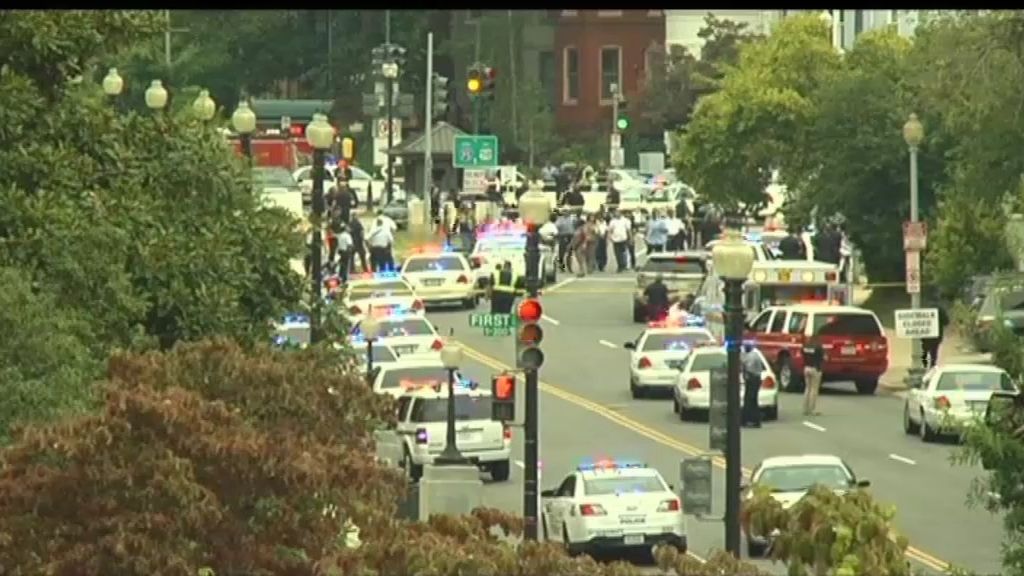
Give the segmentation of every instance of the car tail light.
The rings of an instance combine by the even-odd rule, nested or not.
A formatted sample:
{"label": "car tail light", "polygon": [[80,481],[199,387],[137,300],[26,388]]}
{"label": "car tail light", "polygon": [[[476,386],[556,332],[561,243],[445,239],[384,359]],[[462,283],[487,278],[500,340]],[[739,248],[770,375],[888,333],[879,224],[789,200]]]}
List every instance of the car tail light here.
{"label": "car tail light", "polygon": [[469,281],[468,277],[464,275],[460,275],[457,280],[457,282],[461,284],[465,284],[469,282]]}
{"label": "car tail light", "polygon": [[428,436],[426,428],[418,428],[416,431],[416,444],[428,444]]}
{"label": "car tail light", "polygon": [[582,504],[579,506],[580,514],[583,516],[602,516],[607,514],[601,505],[595,504]]}
{"label": "car tail light", "polygon": [[659,512],[676,512],[680,510],[680,503],[678,499],[673,498],[663,501],[659,506],[657,510]]}
{"label": "car tail light", "polygon": [[423,309],[424,305],[422,301],[420,300],[415,300],[412,304],[411,308],[414,310],[419,311]]}
{"label": "car tail light", "polygon": [[687,383],[687,390],[698,390],[702,388],[702,386],[699,380],[695,378],[691,378]]}
{"label": "car tail light", "polygon": [[827,282],[833,282],[838,280],[838,274],[835,272],[826,272],[825,274],[825,278]]}
{"label": "car tail light", "polygon": [[483,265],[484,261],[481,257],[476,256],[471,258],[471,266],[474,268],[479,268]]}
{"label": "car tail light", "polygon": [[645,357],[641,357],[638,364],[638,369],[646,369],[651,367],[652,363],[649,358]]}
{"label": "car tail light", "polygon": [[503,426],[503,436],[504,440],[509,441],[513,440],[512,439],[512,428],[507,425]]}
{"label": "car tail light", "polygon": [[950,400],[946,396],[942,395],[935,399],[935,408],[941,410],[948,410],[951,406]]}
{"label": "car tail light", "polygon": [[358,315],[362,314],[362,309],[358,306],[351,306],[349,309],[349,313],[353,315]]}
{"label": "car tail light", "polygon": [[442,349],[444,345],[442,341],[439,339],[435,339],[431,346],[432,351],[433,350],[438,351]]}
{"label": "car tail light", "polygon": [[774,378],[770,376],[762,379],[761,388],[765,390],[771,390],[775,389],[776,384]]}

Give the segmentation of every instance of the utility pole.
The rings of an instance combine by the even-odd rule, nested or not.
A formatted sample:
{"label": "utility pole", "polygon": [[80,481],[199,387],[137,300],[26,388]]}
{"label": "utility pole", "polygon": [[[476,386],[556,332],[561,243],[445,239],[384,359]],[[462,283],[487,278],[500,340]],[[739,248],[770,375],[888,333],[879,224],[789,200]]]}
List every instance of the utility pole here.
{"label": "utility pole", "polygon": [[519,141],[518,138],[517,105],[518,99],[516,69],[515,34],[514,19],[512,10],[508,10],[508,38],[509,60],[510,77],[512,94],[511,105],[512,139],[514,144],[518,145]]}
{"label": "utility pole", "polygon": [[171,34],[172,36],[171,17],[170,10],[168,9],[164,11],[166,21],[165,38],[165,64],[169,69],[171,66]]}
{"label": "utility pole", "polygon": [[428,230],[432,230],[431,210],[432,158],[433,99],[434,95],[433,90],[434,79],[433,64],[433,33],[429,31],[427,41],[427,59],[425,119],[426,120],[425,135],[424,168],[424,179],[423,192],[425,217],[427,221]]}
{"label": "utility pole", "polygon": [[619,134],[618,122],[619,110],[619,100],[620,102],[619,88],[618,84],[614,83],[610,86],[612,94],[612,130],[613,134]]}
{"label": "utility pole", "polygon": [[385,10],[385,44],[391,44],[391,10]]}
{"label": "utility pole", "polygon": [[333,72],[333,10],[327,9],[327,66],[326,75],[328,91],[328,98],[333,98],[333,80],[332,76]]}

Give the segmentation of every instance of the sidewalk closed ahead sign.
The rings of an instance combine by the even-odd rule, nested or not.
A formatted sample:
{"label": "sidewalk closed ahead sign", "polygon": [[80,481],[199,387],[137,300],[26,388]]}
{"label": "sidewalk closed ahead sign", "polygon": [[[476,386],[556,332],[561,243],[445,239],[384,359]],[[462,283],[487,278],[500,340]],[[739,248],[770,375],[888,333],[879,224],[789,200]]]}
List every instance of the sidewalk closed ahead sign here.
{"label": "sidewalk closed ahead sign", "polygon": [[907,309],[895,311],[895,325],[897,337],[902,338],[937,338],[939,333],[939,319],[938,308],[926,308],[924,309]]}

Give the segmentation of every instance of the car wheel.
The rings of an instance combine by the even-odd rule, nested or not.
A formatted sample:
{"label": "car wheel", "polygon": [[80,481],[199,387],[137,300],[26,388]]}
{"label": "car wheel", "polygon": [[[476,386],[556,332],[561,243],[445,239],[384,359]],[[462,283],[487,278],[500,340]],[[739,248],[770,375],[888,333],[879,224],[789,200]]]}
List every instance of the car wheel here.
{"label": "car wheel", "polygon": [[770,407],[764,409],[764,415],[766,420],[773,421],[778,421],[778,405]]}
{"label": "car wheel", "polygon": [[633,308],[633,323],[641,323],[645,322],[646,318],[646,311],[640,306],[638,306],[634,301]]}
{"label": "car wheel", "polygon": [[923,442],[931,442],[935,440],[937,435],[928,424],[922,409],[919,426],[919,433],[920,437]]}
{"label": "car wheel", "polygon": [[909,413],[910,412],[908,403],[905,403],[903,414],[903,427],[906,434],[914,434],[918,432],[919,424],[915,424],[912,420]]}
{"label": "car wheel", "polygon": [[747,546],[748,556],[751,558],[759,558],[765,555],[766,548],[765,544],[758,543],[753,541],[748,538],[747,542]]}
{"label": "car wheel", "polygon": [[404,456],[403,467],[413,482],[418,482],[422,475],[423,469],[421,465],[414,464],[411,458],[411,455],[407,449]]}
{"label": "car wheel", "polygon": [[567,554],[571,556],[575,556],[579,554],[579,549],[571,544],[568,534],[567,529],[563,524],[563,533],[562,538],[563,544]]}
{"label": "car wheel", "polygon": [[791,362],[788,356],[780,356],[776,373],[778,377],[780,388],[787,393],[797,393],[802,392],[802,387],[803,383],[795,371],[793,370]]}
{"label": "car wheel", "polygon": [[541,525],[542,533],[544,541],[550,541],[548,529],[548,524],[546,514],[541,513]]}
{"label": "car wheel", "polygon": [[464,308],[471,310],[476,308],[477,304],[477,297],[472,297],[463,301]]}
{"label": "car wheel", "polygon": [[510,473],[510,463],[508,459],[503,461],[495,462],[488,465],[489,472],[494,482],[503,482],[508,480]]}
{"label": "car wheel", "polygon": [[681,406],[678,400],[674,396],[673,399],[673,412],[678,414],[681,410]]}
{"label": "car wheel", "polygon": [[877,378],[870,378],[868,379],[860,379],[855,382],[857,392],[862,395],[873,395],[876,391],[879,382]]}
{"label": "car wheel", "polygon": [[637,386],[635,382],[631,380],[630,383],[630,390],[632,398],[637,399],[641,398],[643,395],[643,390],[638,386]]}

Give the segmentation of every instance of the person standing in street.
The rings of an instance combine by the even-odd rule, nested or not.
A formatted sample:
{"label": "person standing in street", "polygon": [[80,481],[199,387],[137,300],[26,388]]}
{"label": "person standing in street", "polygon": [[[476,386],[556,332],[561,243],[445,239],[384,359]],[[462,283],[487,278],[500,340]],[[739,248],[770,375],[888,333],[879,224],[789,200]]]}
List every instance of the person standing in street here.
{"label": "person standing in street", "polygon": [[491,314],[511,314],[516,295],[521,292],[523,281],[515,274],[509,261],[504,261],[501,266],[492,273],[491,279],[488,289],[488,295],[491,302]]}
{"label": "person standing in street", "polygon": [[680,221],[670,209],[664,219],[666,234],[666,243],[665,245],[666,251],[673,252],[682,250],[680,243],[683,226],[681,220]]}
{"label": "person standing in street", "polygon": [[350,272],[355,272],[355,256],[358,255],[360,263],[360,271],[365,273],[369,271],[367,259],[365,236],[365,230],[361,221],[357,215],[353,214],[349,222],[348,226],[352,239],[352,254],[349,259],[350,265]]}
{"label": "person standing in street", "polygon": [[344,171],[339,170],[336,184],[331,190],[328,195],[330,205],[329,210],[332,214],[336,214],[337,218],[342,222],[348,222],[350,219],[354,210],[358,205],[358,200],[344,176]]}
{"label": "person standing in street", "polygon": [[596,249],[596,254],[595,261],[598,271],[604,271],[608,263],[608,226],[607,217],[603,212],[597,217],[595,227]]}
{"label": "person standing in street", "polygon": [[576,228],[570,246],[577,268],[577,277],[582,277],[586,276],[588,269],[587,248],[588,240],[586,223],[579,219],[576,223]]}
{"label": "person standing in street", "polygon": [[779,249],[783,260],[803,260],[806,256],[803,242],[798,235],[798,230],[794,227],[790,227],[787,236],[782,239],[779,244]]}
{"label": "person standing in street", "polygon": [[647,312],[647,318],[648,322],[655,322],[663,320],[667,317],[670,306],[669,292],[668,288],[664,283],[664,279],[662,274],[658,273],[653,282],[644,289],[643,297]]}
{"label": "person standing in street", "polygon": [[389,228],[385,224],[382,219],[378,218],[375,222],[375,224],[370,230],[367,236],[367,243],[369,244],[371,265],[374,272],[378,272],[385,268],[389,260],[389,252],[394,240]]}
{"label": "person standing in street", "polygon": [[943,306],[940,305],[937,298],[933,296],[928,299],[931,300],[931,307],[938,309],[938,335],[934,338],[922,338],[922,366],[926,369],[937,367],[938,361],[939,349],[944,337],[944,332],[949,322],[948,316]]}
{"label": "person standing in street", "polygon": [[761,428],[761,413],[758,401],[761,384],[761,378],[763,367],[762,361],[751,342],[744,342],[741,360],[743,377],[743,425],[748,427]]}
{"label": "person standing in street", "polygon": [[586,239],[586,245],[585,247],[588,271],[592,272],[597,269],[597,246],[598,242],[597,233],[597,218],[593,215],[589,215],[586,219],[585,229]]}
{"label": "person standing in street", "polygon": [[556,223],[558,216],[553,213],[549,215],[549,220],[542,225],[538,231],[541,243],[547,246],[555,253],[558,236],[558,228]]}
{"label": "person standing in street", "polygon": [[353,239],[346,225],[342,224],[339,228],[336,234],[336,246],[338,263],[336,268],[340,277],[342,283],[347,283],[349,276],[349,269],[352,257]]}
{"label": "person standing in street", "polygon": [[651,221],[648,222],[645,239],[648,253],[660,252],[664,250],[668,234],[666,223],[660,212],[655,212]]}
{"label": "person standing in street", "polygon": [[570,245],[572,240],[574,229],[574,224],[572,215],[565,211],[561,211],[556,220],[556,224],[558,240],[558,260],[561,271],[571,270]]}
{"label": "person standing in street", "polygon": [[608,226],[608,235],[612,245],[618,273],[622,272],[628,268],[627,253],[627,242],[629,238],[630,231],[630,227],[628,222],[624,215],[616,211],[611,221]]}
{"label": "person standing in street", "polygon": [[804,359],[804,381],[805,385],[804,396],[804,416],[820,415],[816,408],[817,401],[821,384],[825,352],[819,336],[812,336],[803,347],[802,352]]}

